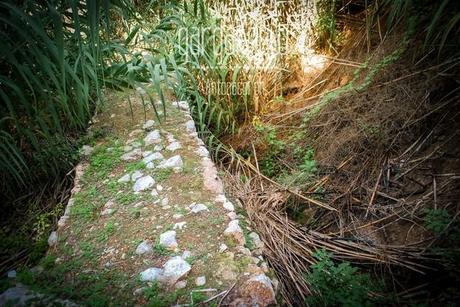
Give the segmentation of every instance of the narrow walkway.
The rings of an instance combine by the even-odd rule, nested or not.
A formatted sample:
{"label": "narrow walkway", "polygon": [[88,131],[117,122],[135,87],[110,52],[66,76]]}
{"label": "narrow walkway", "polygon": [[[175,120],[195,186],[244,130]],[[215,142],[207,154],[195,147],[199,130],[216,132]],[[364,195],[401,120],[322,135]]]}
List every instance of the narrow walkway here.
{"label": "narrow walkway", "polygon": [[[174,102],[167,105],[167,117],[160,123],[154,116],[153,110],[147,107],[145,111],[138,94],[131,93],[110,93],[107,98],[111,107],[95,118],[90,134],[104,137],[94,140],[92,146],[84,146],[85,160],[78,166],[75,187],[64,216],[59,220],[59,229],[49,237],[50,252],[40,268],[33,273],[37,293],[50,293],[78,304],[101,305],[138,305],[167,306],[179,304],[192,305],[198,304],[243,306],[252,305],[266,306],[274,303],[275,296],[267,265],[261,256],[263,245],[256,233],[251,232],[238,208],[225,196],[221,180],[205,146],[198,137],[186,102]],[[132,105],[133,117],[129,109],[128,94]],[[162,107],[158,105],[161,114]]]}

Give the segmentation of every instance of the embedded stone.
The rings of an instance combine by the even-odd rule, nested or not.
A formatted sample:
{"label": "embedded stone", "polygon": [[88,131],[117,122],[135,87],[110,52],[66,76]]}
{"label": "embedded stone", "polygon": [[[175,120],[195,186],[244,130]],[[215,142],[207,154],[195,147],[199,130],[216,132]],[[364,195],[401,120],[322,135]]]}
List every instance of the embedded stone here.
{"label": "embedded stone", "polygon": [[158,152],[156,152],[146,156],[143,160],[143,162],[146,163],[146,164],[156,160],[163,160],[164,158],[162,154]]}
{"label": "embedded stone", "polygon": [[157,167],[161,169],[166,168],[180,168],[183,166],[183,162],[181,157],[180,155],[176,155],[172,157],[161,162],[160,163]]}
{"label": "embedded stone", "polygon": [[202,204],[193,204],[189,206],[190,211],[193,213],[198,213],[202,211],[209,211],[209,210],[206,205]]}
{"label": "embedded stone", "polygon": [[240,226],[239,225],[239,220],[233,220],[231,221],[230,221],[227,228],[225,229],[224,234],[224,235],[233,237],[239,245],[243,245],[245,244],[245,240],[243,232]]}
{"label": "embedded stone", "polygon": [[137,255],[141,255],[153,253],[153,249],[152,244],[151,244],[147,241],[142,241],[137,247],[135,252]]}
{"label": "embedded stone", "polygon": [[161,245],[167,248],[167,249],[174,250],[178,247],[178,244],[176,240],[176,232],[173,230],[169,230],[171,231],[166,231],[166,232],[160,235],[160,245]]}
{"label": "embedded stone", "polygon": [[143,129],[146,130],[150,130],[154,125],[156,123],[152,120],[147,120],[143,125]]}
{"label": "embedded stone", "polygon": [[137,192],[143,191],[150,188],[154,185],[155,181],[150,175],[142,177],[138,179],[137,179],[133,187],[133,189],[136,193]]}
{"label": "embedded stone", "polygon": [[149,132],[145,138],[144,137],[144,141],[145,145],[148,145],[157,144],[161,142],[161,138],[160,131],[158,130],[154,130],[150,132]]}

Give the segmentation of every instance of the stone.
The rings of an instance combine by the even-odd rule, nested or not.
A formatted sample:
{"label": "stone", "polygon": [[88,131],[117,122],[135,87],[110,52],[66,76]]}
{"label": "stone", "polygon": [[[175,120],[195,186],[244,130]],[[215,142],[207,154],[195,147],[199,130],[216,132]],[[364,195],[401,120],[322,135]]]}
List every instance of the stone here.
{"label": "stone", "polygon": [[153,162],[150,162],[146,164],[146,168],[151,169],[153,169],[155,167]]}
{"label": "stone", "polygon": [[118,179],[118,183],[126,183],[130,181],[131,179],[131,178],[130,174],[125,174],[125,175]]}
{"label": "stone", "polygon": [[150,132],[149,132],[145,138],[144,139],[144,143],[147,147],[147,145],[157,144],[161,142],[161,138],[160,131],[158,130],[154,130]]}
{"label": "stone", "polygon": [[131,161],[136,160],[142,156],[142,152],[140,148],[136,148],[126,153],[121,156],[121,159],[125,161]]}
{"label": "stone", "polygon": [[178,109],[189,112],[189,106],[187,102],[185,101],[175,101],[171,103],[173,104],[172,105],[177,107]]}
{"label": "stone", "polygon": [[245,240],[243,232],[240,226],[239,225],[239,220],[233,220],[231,221],[230,221],[227,228],[225,229],[224,234],[224,235],[232,237],[239,245],[243,245],[245,244]]}
{"label": "stone", "polygon": [[190,263],[188,263],[179,256],[175,256],[168,260],[163,267],[163,273],[160,279],[160,281],[166,284],[171,285],[175,284],[179,279],[187,275],[191,269]]}
{"label": "stone", "polygon": [[[264,274],[259,274],[247,280],[239,289],[240,297],[237,299],[240,304],[244,306],[267,306],[276,304],[275,293],[270,279]],[[232,305],[232,303],[229,304]]]}
{"label": "stone", "polygon": [[186,130],[188,133],[192,133],[196,132],[195,126],[195,122],[192,120],[190,120],[186,122],[185,125]]}
{"label": "stone", "polygon": [[11,270],[7,272],[7,277],[10,278],[16,278],[17,274],[18,273],[14,270]]}
{"label": "stone", "polygon": [[176,155],[172,157],[161,162],[157,167],[162,169],[165,168],[179,168],[183,167],[183,163],[182,159],[180,155]]}
{"label": "stone", "polygon": [[192,255],[192,253],[190,251],[186,250],[182,253],[182,257],[181,255],[182,259],[183,259],[185,260],[191,257]]}
{"label": "stone", "polygon": [[209,211],[209,210],[206,205],[202,204],[193,204],[189,206],[190,211],[193,213],[198,213],[202,211]]}
{"label": "stone", "polygon": [[202,286],[206,284],[206,277],[204,276],[200,276],[196,278],[195,282],[196,286]]}
{"label": "stone", "polygon": [[178,229],[181,230],[185,227],[187,223],[184,220],[183,222],[179,222],[174,224],[173,228],[174,230]]}
{"label": "stone", "polygon": [[175,141],[171,143],[165,148],[170,151],[174,151],[182,148],[182,147],[179,142]]}
{"label": "stone", "polygon": [[158,191],[162,191],[163,189],[163,187],[162,186],[158,184],[156,187],[156,188]]}
{"label": "stone", "polygon": [[123,147],[123,151],[126,152],[128,152],[132,150],[134,148],[132,146],[128,145],[127,145]]}
{"label": "stone", "polygon": [[159,243],[163,246],[170,250],[176,250],[178,246],[178,244],[176,240],[176,231],[172,230],[164,232],[160,235],[160,239]]}
{"label": "stone", "polygon": [[148,120],[143,124],[142,128],[145,130],[150,130],[152,127],[153,129],[153,127],[155,123],[153,120]]}
{"label": "stone", "polygon": [[230,202],[228,201],[224,203],[223,206],[226,210],[230,211],[234,211],[235,210],[234,205]]}
{"label": "stone", "polygon": [[147,176],[142,177],[138,179],[137,179],[133,187],[134,192],[138,192],[143,191],[150,188],[155,184],[155,180],[149,175]]}
{"label": "stone", "polygon": [[252,231],[249,235],[249,236],[252,240],[253,244],[254,244],[255,248],[263,248],[264,246],[264,244],[257,233],[253,232]]}
{"label": "stone", "polygon": [[219,195],[215,197],[215,202],[219,202],[223,203],[227,202],[227,199],[225,195],[223,194],[219,194]]}
{"label": "stone", "polygon": [[149,289],[146,287],[143,287],[139,288],[133,291],[133,295],[135,296],[139,296],[143,294],[146,289]]}
{"label": "stone", "polygon": [[147,281],[151,282],[159,280],[162,275],[163,271],[162,269],[156,268],[149,268],[140,273],[140,280],[143,281]]}
{"label": "stone", "polygon": [[209,153],[205,146],[199,146],[197,150],[195,152],[198,156],[203,157],[209,157]]}
{"label": "stone", "polygon": [[142,152],[142,157],[144,158],[152,154],[153,152],[149,150],[147,151]]}
{"label": "stone", "polygon": [[135,252],[137,255],[141,255],[153,253],[153,249],[152,244],[147,241],[142,241],[137,247]]}
{"label": "stone", "polygon": [[151,196],[154,197],[158,197],[159,195],[159,194],[156,189],[153,189],[151,192]]}
{"label": "stone", "polygon": [[223,185],[220,179],[217,175],[217,170],[214,165],[212,161],[208,158],[203,158],[201,162],[203,169],[203,182],[206,189],[214,193],[219,194],[223,194],[224,188],[223,190]]}
{"label": "stone", "polygon": [[161,202],[161,206],[163,206],[163,207],[168,205],[169,203],[169,199],[170,198],[166,197],[162,199]]}
{"label": "stone", "polygon": [[164,160],[164,156],[160,153],[158,152],[156,152],[149,155],[143,159],[143,162],[146,163],[146,164],[156,160]]}
{"label": "stone", "polygon": [[143,173],[141,171],[137,170],[131,175],[131,180],[134,181],[135,181],[139,178],[143,176]]}
{"label": "stone", "polygon": [[55,246],[57,244],[58,240],[58,236],[56,231],[52,231],[48,239],[48,245],[51,247]]}
{"label": "stone", "polygon": [[175,284],[175,288],[178,289],[182,289],[186,287],[187,285],[187,281],[183,280],[184,281],[179,281]]}
{"label": "stone", "polygon": [[181,214],[174,214],[173,217],[173,219],[177,220],[183,217],[183,215]]}
{"label": "stone", "polygon": [[219,253],[221,253],[225,252],[228,248],[226,244],[222,243],[221,245],[220,243],[219,249]]}
{"label": "stone", "polygon": [[158,151],[156,152],[163,150],[164,148],[164,146],[160,144],[158,144],[154,146],[154,151]]}
{"label": "stone", "polygon": [[140,143],[141,142],[135,141],[131,143],[131,147],[132,146],[135,148],[141,147],[143,145]]}
{"label": "stone", "polygon": [[88,145],[83,145],[81,149],[81,153],[85,156],[89,156],[94,150],[94,148]]}
{"label": "stone", "polygon": [[227,216],[231,219],[229,220],[233,220],[237,219],[237,215],[234,211],[230,211],[232,212],[227,213]]}

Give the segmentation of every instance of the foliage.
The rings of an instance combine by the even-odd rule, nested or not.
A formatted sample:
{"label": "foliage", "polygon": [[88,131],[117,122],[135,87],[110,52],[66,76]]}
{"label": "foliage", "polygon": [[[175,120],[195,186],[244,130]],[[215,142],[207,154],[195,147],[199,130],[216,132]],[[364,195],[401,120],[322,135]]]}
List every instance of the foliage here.
{"label": "foliage", "polygon": [[336,15],[336,0],[316,0],[317,14],[317,20],[314,27],[314,31],[316,38],[316,45],[322,49],[326,49],[330,51],[335,49],[340,43],[340,33],[337,28]]}
{"label": "foliage", "polygon": [[305,277],[315,294],[308,297],[306,303],[312,306],[374,306],[373,299],[369,296],[369,292],[374,291],[378,288],[373,284],[369,275],[363,273],[359,273],[357,268],[353,267],[347,262],[343,262],[339,264],[335,264],[332,260],[332,254],[324,250],[319,250],[314,253],[314,257],[319,261],[311,267],[311,271]]}
{"label": "foliage", "polygon": [[447,227],[450,221],[451,223],[452,218],[448,211],[444,209],[433,209],[425,208],[424,211],[425,214],[423,218],[424,224],[426,228],[432,232],[437,235],[441,234]]}

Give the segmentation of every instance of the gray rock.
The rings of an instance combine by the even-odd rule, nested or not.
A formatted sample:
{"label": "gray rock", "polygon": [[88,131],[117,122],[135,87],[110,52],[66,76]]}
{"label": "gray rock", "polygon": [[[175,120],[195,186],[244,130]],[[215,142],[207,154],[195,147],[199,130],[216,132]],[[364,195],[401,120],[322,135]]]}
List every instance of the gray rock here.
{"label": "gray rock", "polygon": [[206,284],[206,277],[204,276],[200,276],[196,278],[195,282],[196,286],[202,286]]}
{"label": "gray rock", "polygon": [[232,220],[233,220],[237,219],[237,215],[234,211],[230,211],[232,212],[227,213],[227,216]]}
{"label": "gray rock", "polygon": [[234,205],[230,202],[228,201],[224,203],[223,206],[226,210],[230,211],[234,211],[235,210]]}
{"label": "gray rock", "polygon": [[186,122],[185,125],[186,130],[188,133],[192,133],[196,132],[195,126],[195,122],[192,120],[190,120]]}
{"label": "gray rock", "polygon": [[225,229],[224,234],[224,235],[233,237],[240,245],[244,245],[245,243],[244,235],[242,230],[240,226],[239,225],[239,220],[233,220],[229,222],[228,227]]}
{"label": "gray rock", "polygon": [[169,199],[170,198],[166,197],[162,199],[161,202],[161,206],[167,206],[169,203]]}
{"label": "gray rock", "polygon": [[136,160],[142,156],[142,152],[140,148],[136,148],[126,153],[121,156],[121,159],[125,161],[131,161]]}
{"label": "gray rock", "polygon": [[139,178],[143,176],[143,173],[141,171],[137,170],[131,175],[131,180],[134,181],[135,181]]}
{"label": "gray rock", "polygon": [[252,240],[253,244],[254,244],[255,248],[263,248],[264,246],[264,244],[257,233],[253,232],[252,231],[249,235],[249,236]]}
{"label": "gray rock", "polygon": [[152,244],[151,244],[147,241],[142,241],[137,247],[135,252],[137,255],[141,255],[153,253],[153,249]]}
{"label": "gray rock", "polygon": [[143,162],[147,164],[148,163],[157,160],[164,160],[164,158],[162,154],[158,152],[155,152],[148,156],[143,159]]}
{"label": "gray rock", "polygon": [[153,162],[150,162],[146,164],[146,168],[151,169],[153,169],[155,166]]}
{"label": "gray rock", "polygon": [[189,206],[190,211],[193,213],[198,213],[202,211],[209,211],[209,210],[206,205],[202,204],[193,204]]}
{"label": "gray rock", "polygon": [[150,151],[145,151],[142,153],[142,157],[144,158],[152,154],[154,152]]}
{"label": "gray rock", "polygon": [[131,143],[131,147],[132,146],[135,148],[141,147],[143,145],[140,143],[141,142],[135,141]]}
{"label": "gray rock", "polygon": [[172,102],[172,105],[177,107],[179,109],[185,111],[189,111],[189,106],[187,102],[185,101],[176,101]]}
{"label": "gray rock", "polygon": [[118,183],[126,183],[130,181],[131,179],[131,178],[130,174],[126,174],[123,176],[119,179],[118,178]]}
{"label": "gray rock", "polygon": [[55,246],[57,244],[58,240],[58,236],[56,231],[52,231],[48,239],[48,245],[51,247]]}
{"label": "gray rock", "polygon": [[184,222],[179,222],[174,224],[173,228],[174,230],[178,229],[181,230],[186,226],[187,222],[183,221]]}
{"label": "gray rock", "polygon": [[176,155],[174,156],[161,162],[157,167],[162,169],[165,168],[180,168],[183,166],[183,162],[181,157],[180,155]]}
{"label": "gray rock", "polygon": [[135,184],[134,184],[133,189],[136,193],[137,192],[143,191],[150,188],[155,184],[155,180],[149,175],[147,175],[136,180]]}
{"label": "gray rock", "polygon": [[220,243],[219,249],[219,253],[221,253],[225,252],[228,248],[226,244],[222,243],[221,245]]}
{"label": "gray rock", "polygon": [[163,270],[158,268],[149,268],[144,271],[140,273],[140,280],[143,281],[150,281],[148,282],[156,281],[160,279],[163,273]]}
{"label": "gray rock", "polygon": [[154,146],[154,151],[160,151],[164,149],[164,146],[160,144],[158,144]]}
{"label": "gray rock", "polygon": [[195,152],[198,156],[203,157],[209,157],[209,153],[205,146],[199,146],[197,150]]}
{"label": "gray rock", "polygon": [[186,260],[192,256],[192,253],[190,251],[186,250],[182,253],[182,255],[181,256],[183,260]]}
{"label": "gray rock", "polygon": [[94,150],[94,148],[88,145],[83,145],[81,149],[81,153],[85,156],[89,156]]}
{"label": "gray rock", "polygon": [[160,235],[160,244],[168,249],[172,250],[176,250],[178,246],[178,244],[176,240],[176,232],[172,230],[168,231],[166,231],[166,232]]}
{"label": "gray rock", "polygon": [[181,281],[179,281],[175,284],[175,288],[178,289],[182,289],[186,287],[187,285],[187,281],[185,280]]}
{"label": "gray rock", "polygon": [[10,278],[16,278],[17,274],[18,273],[14,270],[11,270],[7,272],[7,277]]}
{"label": "gray rock", "polygon": [[161,142],[161,138],[160,131],[158,130],[154,130],[150,132],[149,132],[145,138],[144,137],[144,141],[145,145],[148,145],[157,144]]}
{"label": "gray rock", "polygon": [[143,129],[146,130],[150,130],[154,125],[156,123],[152,120],[147,120],[143,125]]}

